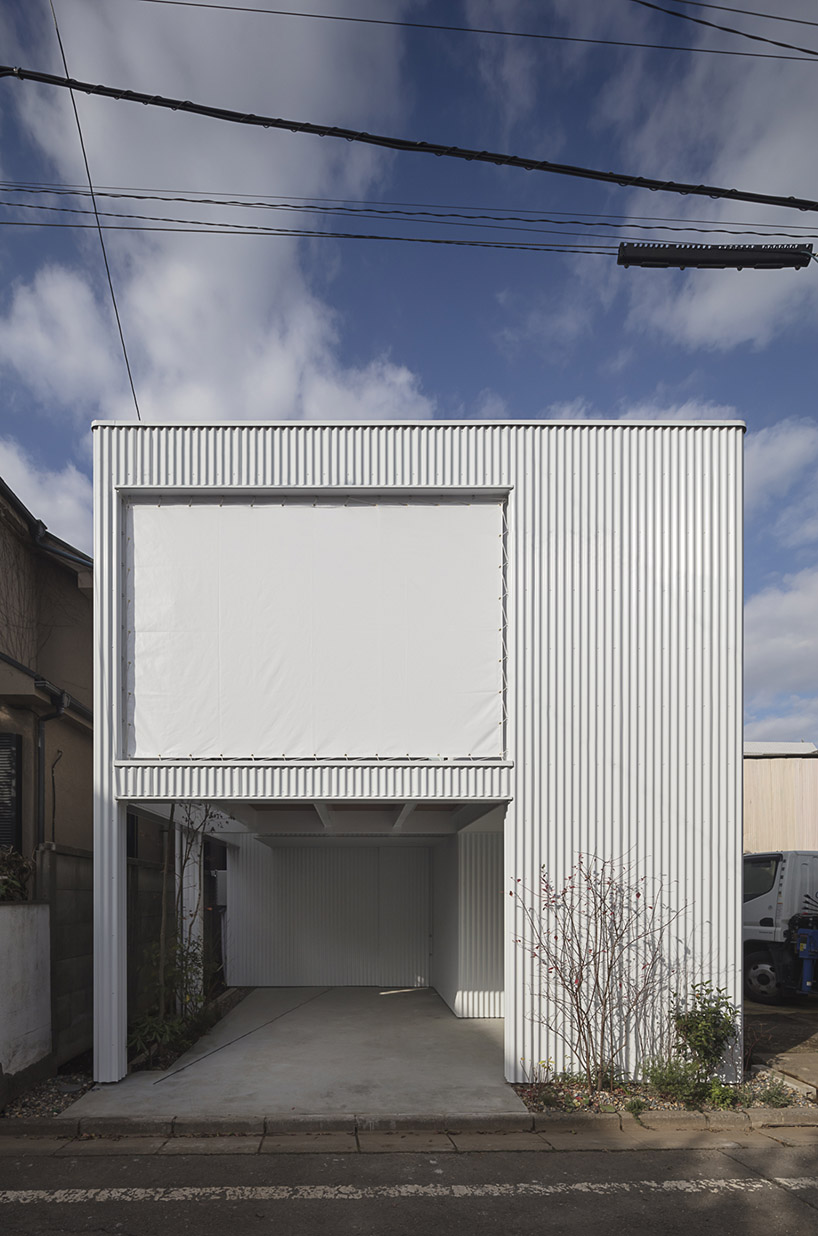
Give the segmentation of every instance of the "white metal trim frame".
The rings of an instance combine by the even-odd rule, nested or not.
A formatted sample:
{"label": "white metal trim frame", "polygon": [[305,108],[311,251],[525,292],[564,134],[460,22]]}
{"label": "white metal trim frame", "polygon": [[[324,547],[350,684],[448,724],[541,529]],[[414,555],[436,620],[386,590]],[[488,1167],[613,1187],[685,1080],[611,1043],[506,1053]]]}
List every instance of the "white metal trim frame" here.
{"label": "white metal trim frame", "polygon": [[113,762],[118,752],[122,682],[120,657],[122,580],[118,577],[121,562],[120,521],[121,504],[110,485],[112,437],[96,434],[94,444],[94,556],[96,579],[94,590],[94,867],[94,1070],[98,1080],[119,1080],[127,1071],[127,953],[126,804],[117,794]]}
{"label": "white metal trim frame", "polygon": [[[428,495],[338,491],[167,494],[156,490],[123,500],[127,623],[122,660],[126,667],[125,754],[134,761],[239,759],[380,762],[384,759],[431,762],[504,759],[505,661],[503,650],[505,498],[438,490]],[[328,604],[328,591],[341,602]]]}
{"label": "white metal trim frame", "polygon": [[337,763],[232,763],[216,764],[162,761],[151,764],[136,762],[118,763],[114,770],[115,794],[121,799],[155,801],[234,799],[263,800],[395,801],[460,800],[507,801],[512,795],[512,766],[476,763],[464,765],[443,764]]}
{"label": "white metal trim frame", "polygon": [[[418,423],[416,424],[112,425],[95,427],[97,517],[97,865],[100,921],[115,937],[99,936],[98,984],[104,983],[98,1011],[100,1080],[114,1080],[125,1033],[112,993],[125,975],[117,878],[122,844],[113,826],[116,797],[208,797],[218,787],[226,798],[259,797],[259,786],[274,786],[282,770],[245,764],[219,768],[120,764],[120,716],[118,580],[119,494],[145,487],[195,491],[363,489],[389,491],[507,490],[508,756],[514,770],[501,769],[511,800],[505,826],[505,879],[535,886],[543,863],[556,880],[569,871],[576,851],[633,855],[645,873],[670,878],[689,907],[677,949],[688,973],[710,978],[738,1001],[740,994],[741,714],[741,423]],[[538,977],[514,941],[522,926],[512,898],[506,898],[505,967],[506,1077],[516,1080],[530,1061],[562,1055],[559,1046],[538,1022]],[[396,777],[391,766],[321,770],[352,796],[361,784],[373,798],[393,796]],[[467,797],[446,765],[433,767],[432,795]],[[318,770],[288,772],[310,797]],[[467,775],[497,777],[497,769],[472,766]],[[424,798],[413,786],[404,798]]]}

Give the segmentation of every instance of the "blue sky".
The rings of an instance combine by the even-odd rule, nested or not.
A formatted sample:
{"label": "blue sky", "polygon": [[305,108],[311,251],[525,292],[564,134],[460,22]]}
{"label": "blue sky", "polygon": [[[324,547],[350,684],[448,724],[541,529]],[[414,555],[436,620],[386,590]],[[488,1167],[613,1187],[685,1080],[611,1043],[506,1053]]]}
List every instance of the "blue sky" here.
{"label": "blue sky", "polygon": [[[817,368],[818,267],[798,272],[622,271],[611,257],[355,241],[117,231],[106,233],[111,265],[143,419],[737,417],[747,421],[746,656],[747,737],[818,740],[818,428],[813,395]],[[818,198],[818,149],[814,141],[818,64],[558,43],[209,10],[131,0],[54,0],[70,70],[78,78],[241,109],[667,178]],[[619,237],[732,241],[730,236],[639,231],[636,223],[802,230],[812,215],[648,192],[247,128],[80,95],[77,100],[95,186],[220,199],[220,205],[100,198],[100,209],[233,223],[462,238],[614,244]],[[90,421],[134,416],[96,235],[86,229],[0,227],[0,474],[56,534],[87,548],[90,542]],[[287,9],[714,48],[759,50],[757,45],[616,0],[287,0]],[[13,188],[16,184],[82,185],[84,171],[68,92],[7,79],[0,82],[0,218],[28,222],[71,218],[21,205],[88,207],[88,200]],[[0,15],[4,61],[62,73],[48,2],[11,0]],[[552,228],[568,236],[475,227],[477,220],[359,219],[318,209],[316,198],[521,217],[508,226]],[[818,30],[686,6],[687,12],[818,49]],[[224,204],[239,197],[309,203],[312,213],[241,209]],[[810,0],[782,0],[779,13],[814,18]],[[590,225],[535,223],[536,216]]]}

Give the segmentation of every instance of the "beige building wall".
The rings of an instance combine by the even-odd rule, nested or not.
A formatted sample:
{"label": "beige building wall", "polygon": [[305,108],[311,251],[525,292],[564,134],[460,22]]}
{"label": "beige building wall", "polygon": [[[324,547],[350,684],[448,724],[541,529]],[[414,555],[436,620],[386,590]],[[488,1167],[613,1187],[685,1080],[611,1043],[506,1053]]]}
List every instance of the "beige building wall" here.
{"label": "beige building wall", "polygon": [[34,542],[28,522],[12,503],[0,498],[0,653],[19,663],[19,667],[0,660],[0,732],[22,735],[22,850],[30,857],[40,841],[91,851],[92,845],[92,732],[90,720],[70,707],[62,717],[48,721],[44,726],[45,760],[43,836],[38,839],[37,721],[57,711],[52,693],[37,684],[36,675],[66,693],[88,710],[92,704],[92,651],[93,621],[90,571],[77,564],[54,557]]}
{"label": "beige building wall", "polygon": [[818,850],[818,756],[786,756],[782,757],[744,759],[744,852],[761,852],[773,850]]}

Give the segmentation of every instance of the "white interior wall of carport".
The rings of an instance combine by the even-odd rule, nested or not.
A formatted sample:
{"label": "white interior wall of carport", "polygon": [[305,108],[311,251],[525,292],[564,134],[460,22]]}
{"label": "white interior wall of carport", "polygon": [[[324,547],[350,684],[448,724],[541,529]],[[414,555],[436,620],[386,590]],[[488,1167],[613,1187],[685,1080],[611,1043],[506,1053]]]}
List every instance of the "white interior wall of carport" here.
{"label": "white interior wall of carport", "polygon": [[340,845],[327,842],[311,845],[268,845],[247,834],[228,853],[226,945],[228,983],[238,986],[393,986],[420,987],[429,985],[429,855],[427,846]]}
{"label": "white interior wall of carport", "polygon": [[432,912],[433,934],[431,980],[433,986],[457,1016],[468,1018],[498,1018],[504,1015],[504,914],[502,807],[486,818],[492,831],[465,830],[432,849]]}

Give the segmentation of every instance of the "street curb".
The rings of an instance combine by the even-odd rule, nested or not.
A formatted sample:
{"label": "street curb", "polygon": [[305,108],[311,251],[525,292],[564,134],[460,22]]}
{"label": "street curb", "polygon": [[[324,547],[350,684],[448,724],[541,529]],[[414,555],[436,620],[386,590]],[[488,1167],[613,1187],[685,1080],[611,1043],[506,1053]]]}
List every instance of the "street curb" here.
{"label": "street curb", "polygon": [[747,1113],[749,1118],[751,1128],[774,1127],[806,1127],[818,1125],[818,1108],[804,1108],[784,1109],[759,1107],[748,1109]]}
{"label": "street curb", "polygon": [[534,1113],[534,1130],[539,1133],[575,1133],[612,1132],[621,1130],[620,1113],[596,1113],[586,1112],[568,1113],[560,1112],[554,1114]]}
{"label": "street curb", "polygon": [[[173,1119],[170,1135],[174,1137],[231,1136],[263,1136],[266,1130],[264,1118],[247,1119],[218,1116],[204,1120],[195,1118],[177,1117]],[[81,1121],[81,1128],[85,1132],[85,1123]]]}
{"label": "street curb", "polygon": [[771,1081],[778,1081],[790,1088],[795,1090],[805,1096],[814,1100],[818,1097],[818,1092],[816,1086],[802,1081],[798,1078],[788,1073],[783,1068],[770,1066],[766,1070]]}
{"label": "street curb", "polygon": [[445,1118],[445,1131],[452,1134],[463,1133],[476,1133],[497,1134],[523,1132],[531,1132],[534,1128],[534,1115],[526,1110],[522,1112],[507,1112],[490,1115],[480,1115],[472,1113],[447,1114]]}
{"label": "street curb", "polygon": [[354,1113],[337,1113],[300,1115],[289,1112],[267,1116],[264,1122],[266,1135],[306,1133],[347,1133],[354,1134],[356,1130],[356,1117]]}
{"label": "street curb", "polygon": [[647,1110],[640,1113],[638,1119],[642,1126],[653,1131],[674,1130],[685,1131],[706,1129],[707,1123],[704,1113],[696,1111]]}
{"label": "street curb", "polygon": [[183,1117],[163,1120],[147,1117],[86,1117],[79,1119],[62,1117],[0,1118],[0,1136],[25,1137],[164,1137],[168,1138],[263,1135],[332,1132],[429,1133],[433,1132],[501,1134],[518,1132],[595,1134],[634,1130],[640,1126],[653,1132],[674,1131],[747,1131],[764,1128],[818,1127],[818,1108],[752,1108],[740,1111],[711,1112],[665,1111],[644,1111],[637,1121],[627,1113],[503,1113],[480,1115],[474,1113],[378,1114],[333,1113],[304,1115],[289,1113],[271,1114],[265,1118]]}
{"label": "street curb", "polygon": [[[82,1136],[113,1137],[134,1136],[161,1136],[168,1137],[172,1135],[173,1123],[171,1119],[159,1119],[147,1117],[138,1118],[104,1117],[81,1117],[78,1122],[78,1133]],[[61,1120],[58,1127],[63,1126]]]}

